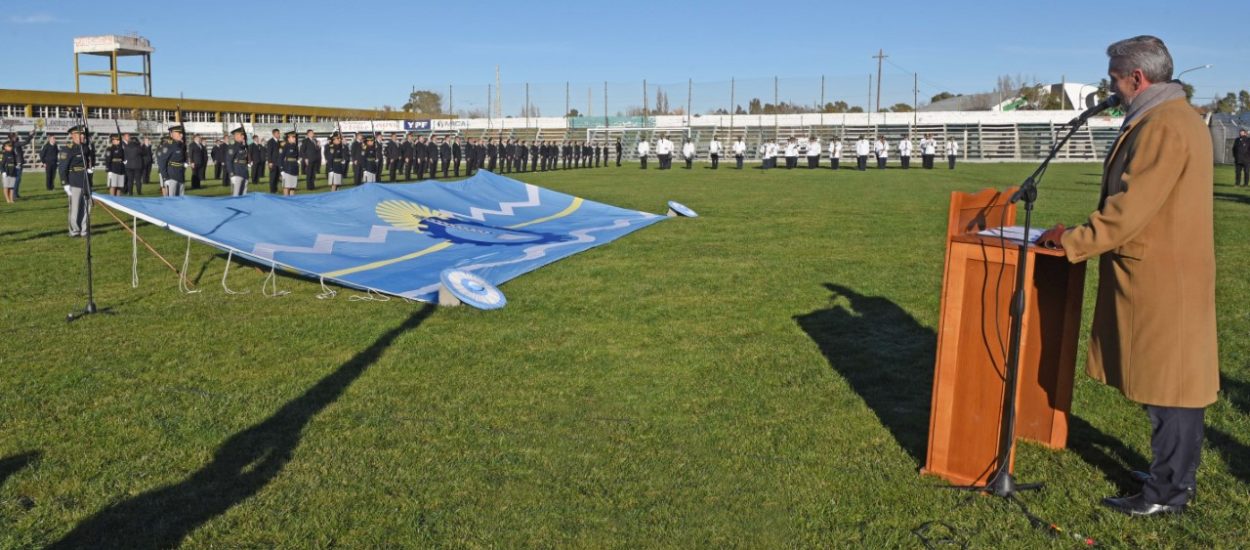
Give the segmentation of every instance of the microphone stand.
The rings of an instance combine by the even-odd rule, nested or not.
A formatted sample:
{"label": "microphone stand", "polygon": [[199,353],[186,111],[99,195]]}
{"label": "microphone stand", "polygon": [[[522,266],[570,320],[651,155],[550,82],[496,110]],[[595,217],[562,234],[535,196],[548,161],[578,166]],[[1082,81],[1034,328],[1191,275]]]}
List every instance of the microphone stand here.
{"label": "microphone stand", "polygon": [[1081,115],[1069,122],[1069,130],[1051,149],[1048,155],[1032,174],[1027,177],[1010,199],[1010,204],[1023,201],[1025,214],[1023,229],[1023,240],[1020,245],[1017,262],[1015,287],[1010,308],[1011,322],[1005,386],[1006,394],[1005,405],[1000,427],[1000,439],[996,471],[984,486],[957,486],[952,489],[976,491],[1010,499],[1020,492],[1044,488],[1044,483],[1018,484],[1011,471],[1011,461],[1015,440],[1017,382],[1019,377],[1020,350],[1022,339],[1022,322],[1025,309],[1025,290],[1031,216],[1037,197],[1037,187],[1048,166],[1062,148],[1094,113]]}

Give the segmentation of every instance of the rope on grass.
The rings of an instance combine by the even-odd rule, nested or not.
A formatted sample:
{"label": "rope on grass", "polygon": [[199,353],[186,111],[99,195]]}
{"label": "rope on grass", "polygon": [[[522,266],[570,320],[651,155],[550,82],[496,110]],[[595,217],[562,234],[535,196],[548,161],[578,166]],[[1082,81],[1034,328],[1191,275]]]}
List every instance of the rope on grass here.
{"label": "rope on grass", "polygon": [[241,295],[250,293],[250,291],[241,291],[243,292],[234,291],[228,287],[226,282],[230,267],[233,254],[233,250],[229,250],[227,259],[221,282],[222,287],[226,294],[231,295]]}
{"label": "rope on grass", "polygon": [[390,301],[390,297],[384,294],[376,292],[371,289],[367,289],[366,294],[357,294],[349,297],[349,301],[361,301],[384,302]]}
{"label": "rope on grass", "polygon": [[182,269],[179,273],[179,290],[184,294],[190,294],[199,293],[201,290],[191,290],[187,281],[186,274],[189,268],[191,243],[190,237],[188,237],[187,242]]}
{"label": "rope on grass", "polygon": [[138,244],[137,225],[137,218],[132,218],[132,225],[134,228],[132,232],[132,278],[131,280],[132,288],[138,288],[139,283],[138,270],[138,261],[137,248]]}
{"label": "rope on grass", "polygon": [[332,299],[337,296],[337,291],[331,288],[327,287],[324,281],[324,277],[319,277],[319,281],[321,286],[321,292],[315,296],[323,300],[328,299]]}
{"label": "rope on grass", "polygon": [[276,263],[271,263],[271,269],[268,275],[262,284],[262,295],[272,298],[286,295],[291,292],[284,290],[279,291],[277,287],[277,280],[275,275],[276,271]]}

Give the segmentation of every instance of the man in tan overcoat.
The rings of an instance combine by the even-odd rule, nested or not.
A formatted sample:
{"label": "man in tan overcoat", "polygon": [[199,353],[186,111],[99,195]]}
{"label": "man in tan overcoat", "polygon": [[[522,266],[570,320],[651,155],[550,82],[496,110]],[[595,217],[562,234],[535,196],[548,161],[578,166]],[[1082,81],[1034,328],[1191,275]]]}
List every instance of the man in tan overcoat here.
{"label": "man in tan overcoat", "polygon": [[1213,151],[1209,132],[1186,98],[1182,85],[1172,80],[1173,62],[1164,42],[1155,37],[1141,36],[1114,43],[1107,49],[1112,90],[1127,108],[1126,119],[1105,163],[1099,207],[1083,225],[1065,231],[1061,225],[1048,231],[1040,240],[1061,245],[1071,263],[1100,256],[1098,289],[1087,363],[1088,375],[1120,390],[1128,399],[1143,404],[1151,420],[1153,460],[1148,473],[1136,474],[1143,484],[1142,492],[1129,497],[1103,499],[1108,507],[1134,516],[1181,512],[1192,497],[1202,442],[1204,409],[1216,400],[1219,383],[1215,303],[1215,266],[1213,236]]}

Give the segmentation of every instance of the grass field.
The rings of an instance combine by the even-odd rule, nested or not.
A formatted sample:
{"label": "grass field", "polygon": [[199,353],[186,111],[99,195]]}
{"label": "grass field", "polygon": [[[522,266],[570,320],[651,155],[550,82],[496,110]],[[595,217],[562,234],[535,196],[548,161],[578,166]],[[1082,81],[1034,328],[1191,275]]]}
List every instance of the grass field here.
{"label": "grass field", "polygon": [[[1060,453],[1024,443],[1016,461],[1019,478],[1049,485],[1022,498],[1032,512],[1066,530],[1052,538],[1006,501],[937,489],[943,482],[919,475],[926,443],[948,193],[1017,183],[1030,165],[963,165],[956,171],[707,170],[639,171],[636,166],[522,175],[518,179],[611,204],[661,213],[668,198],[685,202],[703,217],[667,221],[508,282],[504,310],[441,309],[410,303],[316,299],[317,283],[283,276],[284,298],[260,297],[261,273],[235,266],[229,285],[250,295],[225,295],[219,286],[225,255],[195,244],[189,265],[198,294],[181,294],[169,269],[140,248],[140,288],[130,288],[130,236],[99,209],[96,216],[96,299],[105,312],[67,325],[64,315],[84,304],[83,241],[66,238],[64,193],[43,191],[43,174],[26,174],[25,201],[0,208],[0,548],[99,546],[224,548],[427,547],[755,547],[922,548],[922,537],[977,548],[1081,548],[1076,532],[1109,547],[1250,547],[1250,314],[1250,193],[1232,186],[1232,169],[1218,168],[1214,190],[1223,393],[1207,415],[1208,434],[1196,505],[1184,517],[1132,520],[1098,506],[1099,498],[1132,490],[1127,471],[1149,464],[1149,426],[1143,410],[1078,373],[1070,448]],[[1081,222],[1098,200],[1099,165],[1059,165],[1044,182],[1036,218],[1043,224]],[[186,241],[146,225],[139,232],[177,265]],[[1090,269],[1083,324],[1089,324],[1095,269]],[[225,194],[215,181],[200,194]]]}

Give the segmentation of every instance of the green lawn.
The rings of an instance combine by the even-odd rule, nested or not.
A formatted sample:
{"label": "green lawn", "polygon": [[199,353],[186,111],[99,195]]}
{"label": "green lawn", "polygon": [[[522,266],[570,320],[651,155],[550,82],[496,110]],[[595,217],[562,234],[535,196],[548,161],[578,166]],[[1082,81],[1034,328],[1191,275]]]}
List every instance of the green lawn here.
{"label": "green lawn", "polygon": [[[67,324],[64,316],[84,303],[83,241],[65,237],[65,194],[43,191],[43,174],[27,173],[24,202],[0,206],[0,548],[97,546],[226,548],[419,547],[924,547],[914,530],[932,521],[928,536],[983,548],[1081,547],[1073,531],[1112,547],[1242,547],[1250,545],[1250,313],[1250,193],[1232,186],[1232,169],[1218,168],[1215,196],[1220,345],[1225,382],[1221,400],[1210,409],[1198,503],[1183,517],[1131,520],[1098,506],[1099,498],[1129,489],[1128,470],[1147,466],[1150,428],[1141,408],[1078,373],[1070,448],[1059,453],[1025,443],[1016,461],[1019,479],[1049,484],[1023,498],[1032,512],[1068,531],[1052,538],[1006,501],[938,489],[944,482],[918,474],[925,450],[949,192],[1018,183],[1031,165],[962,165],[956,171],[648,170],[631,167],[520,175],[526,181],[611,204],[661,213],[668,198],[685,202],[703,217],[667,221],[509,282],[507,308],[493,312],[347,299],[318,300],[318,283],[282,276],[283,298],[261,297],[262,273],[235,265],[229,285],[250,295],[226,295],[219,286],[225,256],[194,244],[189,269],[199,294],[180,294],[173,272],[140,248],[140,288],[130,288],[131,240],[101,209],[96,214],[96,300],[105,313]],[[1080,221],[1098,202],[1098,165],[1058,165],[1044,182],[1036,218],[1043,224]],[[146,225],[139,232],[175,264],[181,263],[185,240]],[[1084,322],[1088,327],[1095,270],[1090,268]],[[213,181],[201,194],[224,194]]]}

